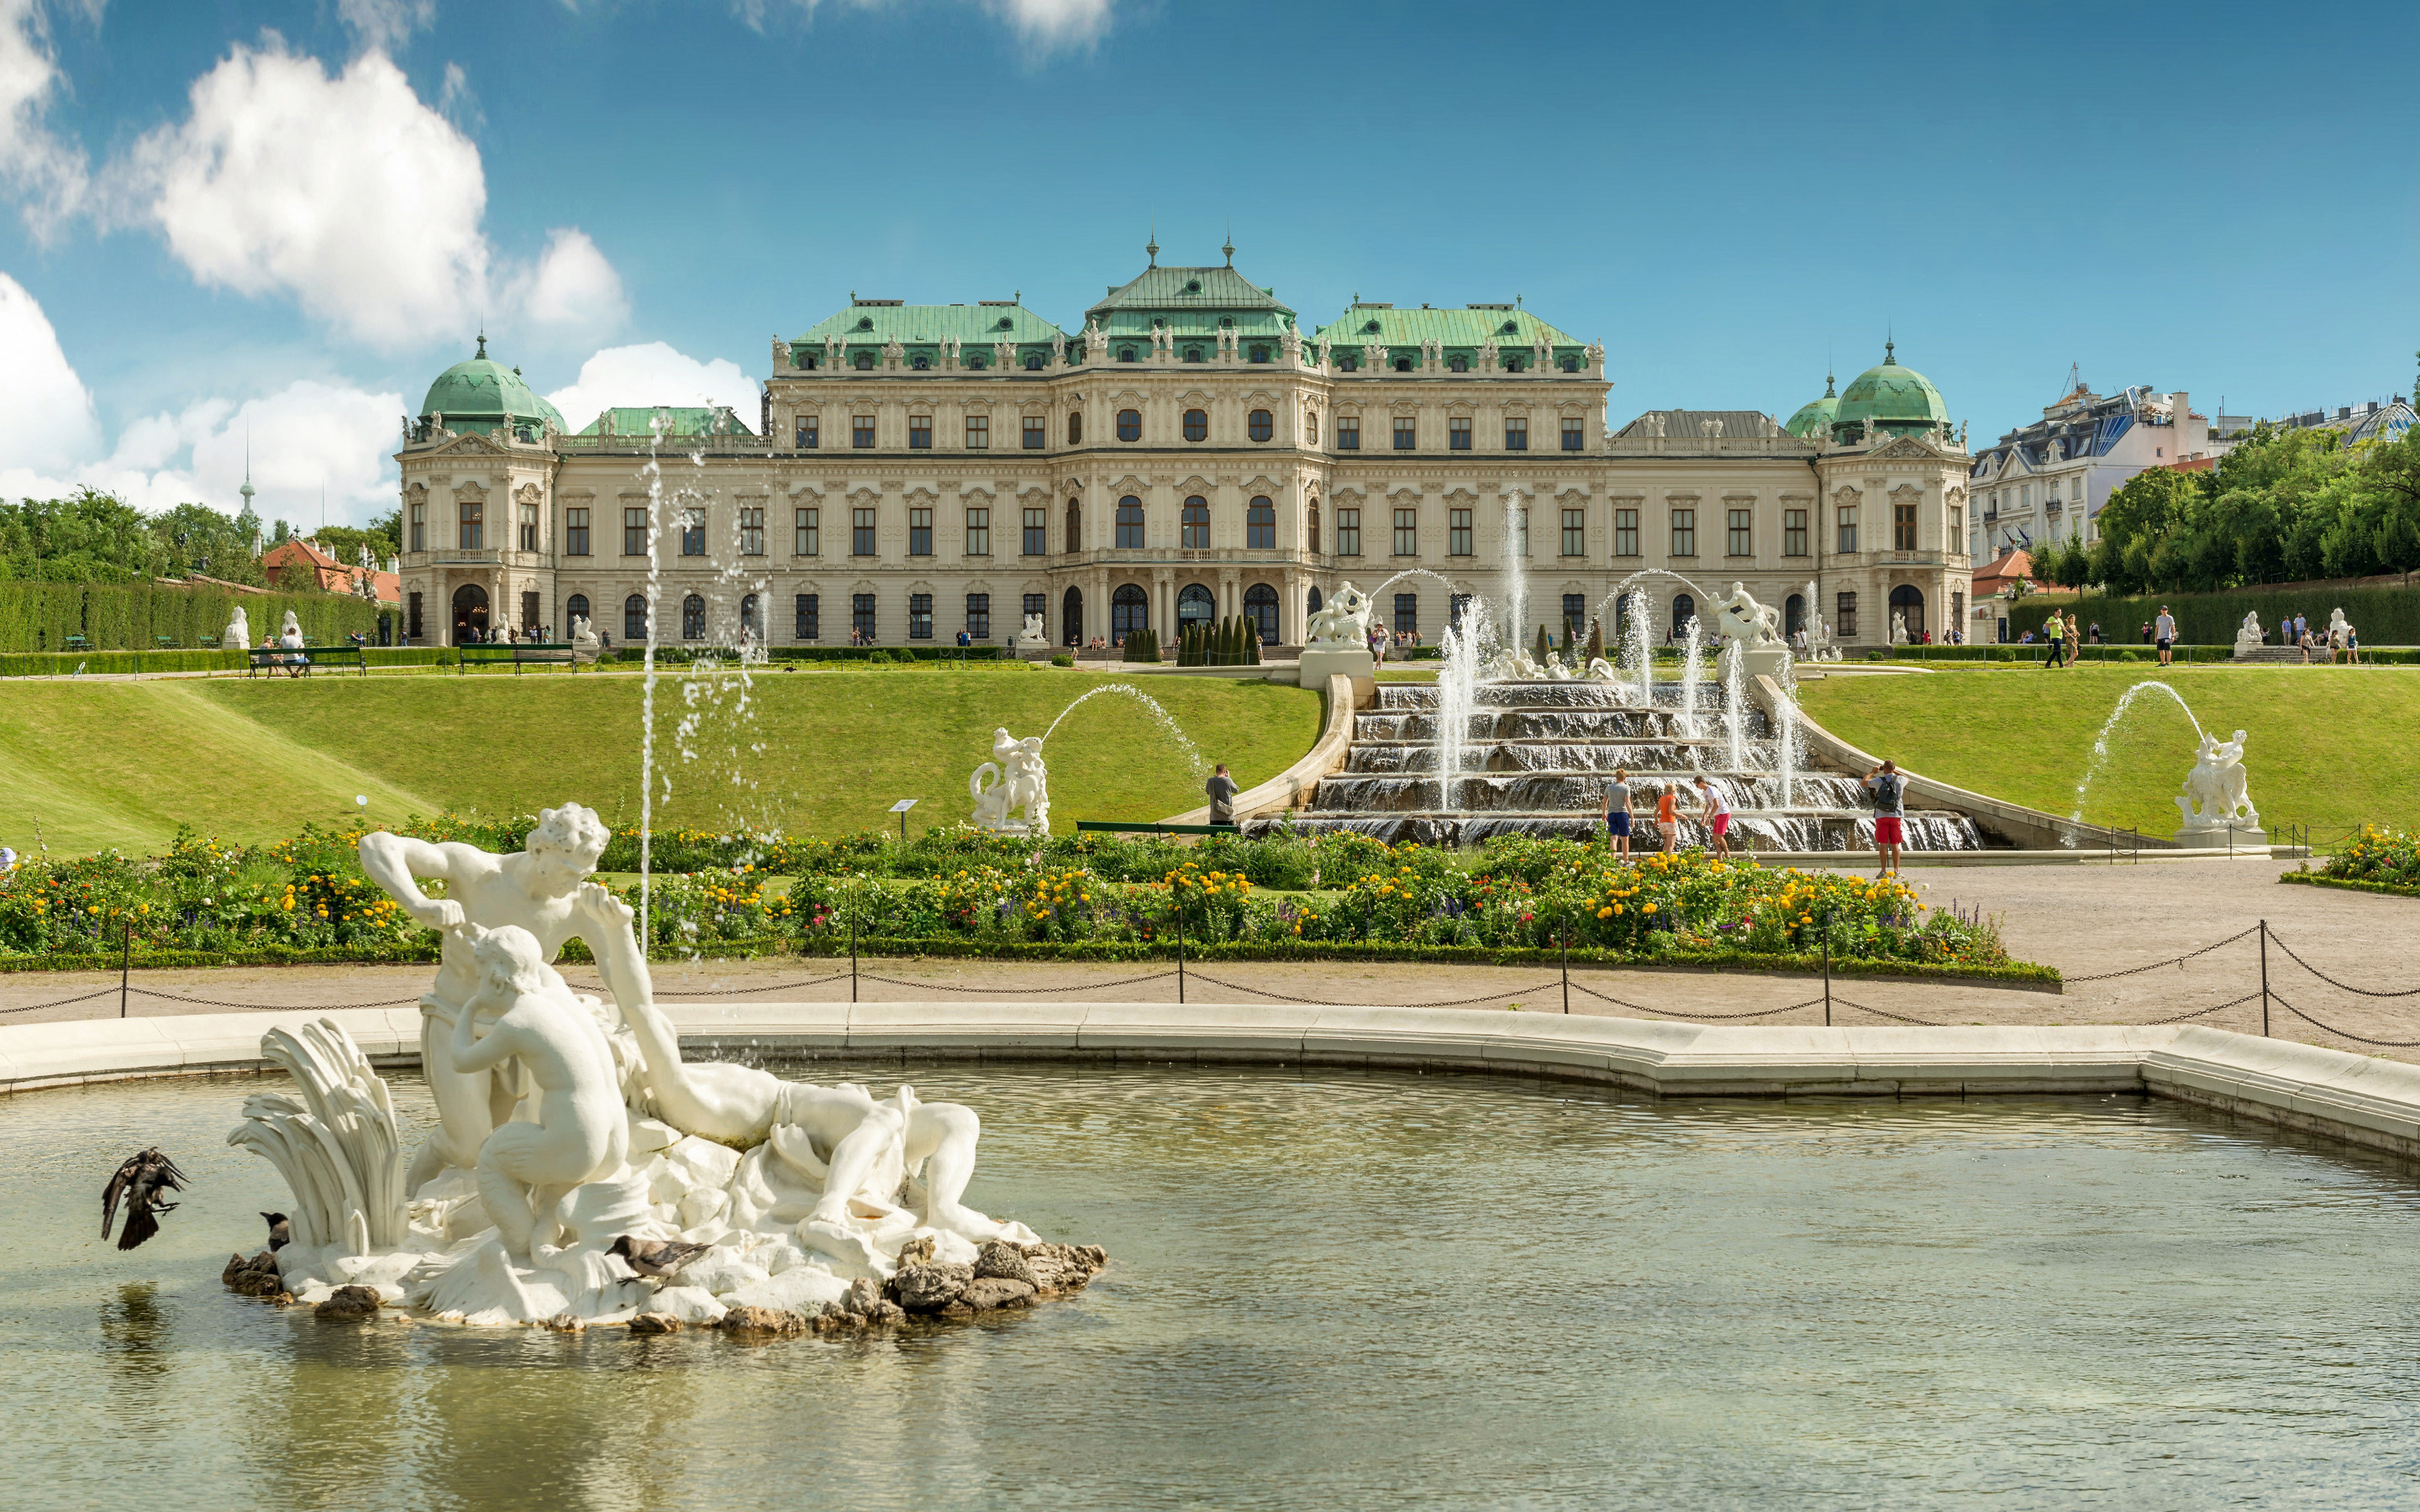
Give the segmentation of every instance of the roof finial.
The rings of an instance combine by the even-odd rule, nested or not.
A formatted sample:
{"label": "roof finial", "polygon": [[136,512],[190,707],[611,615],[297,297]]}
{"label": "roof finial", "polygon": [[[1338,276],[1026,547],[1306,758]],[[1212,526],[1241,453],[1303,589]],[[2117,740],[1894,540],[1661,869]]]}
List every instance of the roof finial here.
{"label": "roof finial", "polygon": [[1895,343],[1893,339],[1893,332],[1890,326],[1886,323],[1885,365],[1895,365]]}
{"label": "roof finial", "polygon": [[1160,249],[1156,240],[1156,224],[1152,228],[1146,249],[1150,267],[1156,268],[1156,255]]}
{"label": "roof finial", "polygon": [[475,359],[486,359],[484,329],[482,324],[477,339],[477,349],[474,355]]}
{"label": "roof finial", "polygon": [[250,459],[251,439],[248,425],[247,428],[244,481],[239,491],[244,501],[244,509],[249,510],[256,492],[250,477]]}
{"label": "roof finial", "polygon": [[1235,250],[1232,238],[1232,220],[1228,225],[1225,244],[1222,249],[1225,255],[1227,267],[1232,268],[1233,255]]}

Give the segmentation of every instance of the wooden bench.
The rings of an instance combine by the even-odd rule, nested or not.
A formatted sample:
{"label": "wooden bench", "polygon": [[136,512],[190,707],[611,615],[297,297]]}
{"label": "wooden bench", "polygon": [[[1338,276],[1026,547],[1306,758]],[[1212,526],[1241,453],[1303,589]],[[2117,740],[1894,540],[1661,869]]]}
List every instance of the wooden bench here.
{"label": "wooden bench", "polygon": [[247,678],[265,671],[273,675],[282,671],[307,676],[315,668],[352,666],[366,676],[366,663],[362,647],[349,644],[290,648],[279,646],[247,648],[248,660]]}
{"label": "wooden bench", "polygon": [[574,648],[570,643],[480,642],[458,647],[458,675],[467,672],[468,667],[475,662],[483,665],[511,662],[518,676],[527,665],[576,665]]}

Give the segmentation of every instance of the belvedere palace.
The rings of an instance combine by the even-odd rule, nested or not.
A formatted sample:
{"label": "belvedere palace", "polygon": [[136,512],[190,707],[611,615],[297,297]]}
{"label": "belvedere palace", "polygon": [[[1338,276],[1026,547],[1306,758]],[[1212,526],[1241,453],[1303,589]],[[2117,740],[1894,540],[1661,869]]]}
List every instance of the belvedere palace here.
{"label": "belvedere palace", "polygon": [[1434,642],[1468,591],[1496,597],[1508,551],[1525,553],[1532,622],[1583,626],[1616,584],[1641,576],[1658,637],[1741,581],[1796,630],[1818,611],[1845,643],[1883,643],[1896,610],[1913,637],[1962,625],[1971,568],[1965,511],[1970,458],[1937,391],[1892,357],[1781,422],[1748,409],[1652,411],[1611,429],[1605,352],[1511,302],[1436,307],[1358,301],[1314,328],[1232,264],[1164,268],[1152,265],[1107,293],[1071,332],[1009,300],[931,305],[861,297],[794,338],[775,339],[757,416],[704,409],[611,409],[577,429],[486,349],[437,378],[400,450],[405,628],[412,643],[450,643],[508,628],[564,637],[577,615],[623,643],[644,638],[652,612],[659,641],[794,644],[1007,642],[1036,613],[1053,643],[1085,643],[1149,625],[1171,646],[1182,625],[1239,614],[1256,619],[1264,643],[1299,644],[1307,616],[1344,580],[1373,594],[1379,621]]}

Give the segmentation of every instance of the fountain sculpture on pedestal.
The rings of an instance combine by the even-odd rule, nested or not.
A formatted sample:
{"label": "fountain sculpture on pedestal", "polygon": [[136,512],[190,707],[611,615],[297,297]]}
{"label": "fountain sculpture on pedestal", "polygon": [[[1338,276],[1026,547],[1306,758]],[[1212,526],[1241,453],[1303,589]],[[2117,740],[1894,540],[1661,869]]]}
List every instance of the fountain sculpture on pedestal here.
{"label": "fountain sculpture on pedestal", "polygon": [[1308,621],[1297,677],[1299,687],[1323,689],[1330,676],[1343,675],[1353,680],[1357,702],[1370,696],[1374,689],[1375,661],[1369,645],[1373,607],[1371,598],[1346,580]]}
{"label": "fountain sculpture on pedestal", "polygon": [[2182,817],[2177,843],[2185,848],[2260,846],[2266,843],[2258,814],[2248,796],[2246,769],[2242,764],[2247,733],[2240,729],[2225,743],[2207,732],[2200,735],[2195,764],[2183,781],[2184,793],[2174,798]]}
{"label": "fountain sculpture on pedestal", "polygon": [[[995,730],[991,760],[981,764],[970,776],[970,790],[974,801],[972,823],[998,834],[1047,836],[1049,801],[1040,736],[1014,739],[1003,727]],[[1011,817],[1020,808],[1025,815],[1020,819]],[[987,787],[985,781],[986,773],[994,779]]]}

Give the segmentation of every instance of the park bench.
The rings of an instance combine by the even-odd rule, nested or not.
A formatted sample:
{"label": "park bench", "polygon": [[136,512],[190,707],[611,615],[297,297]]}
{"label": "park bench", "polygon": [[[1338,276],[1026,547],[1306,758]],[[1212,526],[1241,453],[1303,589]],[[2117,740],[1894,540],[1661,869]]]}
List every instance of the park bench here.
{"label": "park bench", "polygon": [[573,646],[569,643],[479,642],[458,647],[458,675],[466,672],[471,664],[500,664],[510,661],[518,676],[527,665],[576,665]]}
{"label": "park bench", "polygon": [[302,657],[300,671],[303,676],[319,668],[351,666],[366,675],[366,661],[361,647],[349,644],[318,646],[305,646],[299,649],[276,646],[247,648],[248,662],[247,678],[265,671],[272,674],[294,670],[293,658]]}

